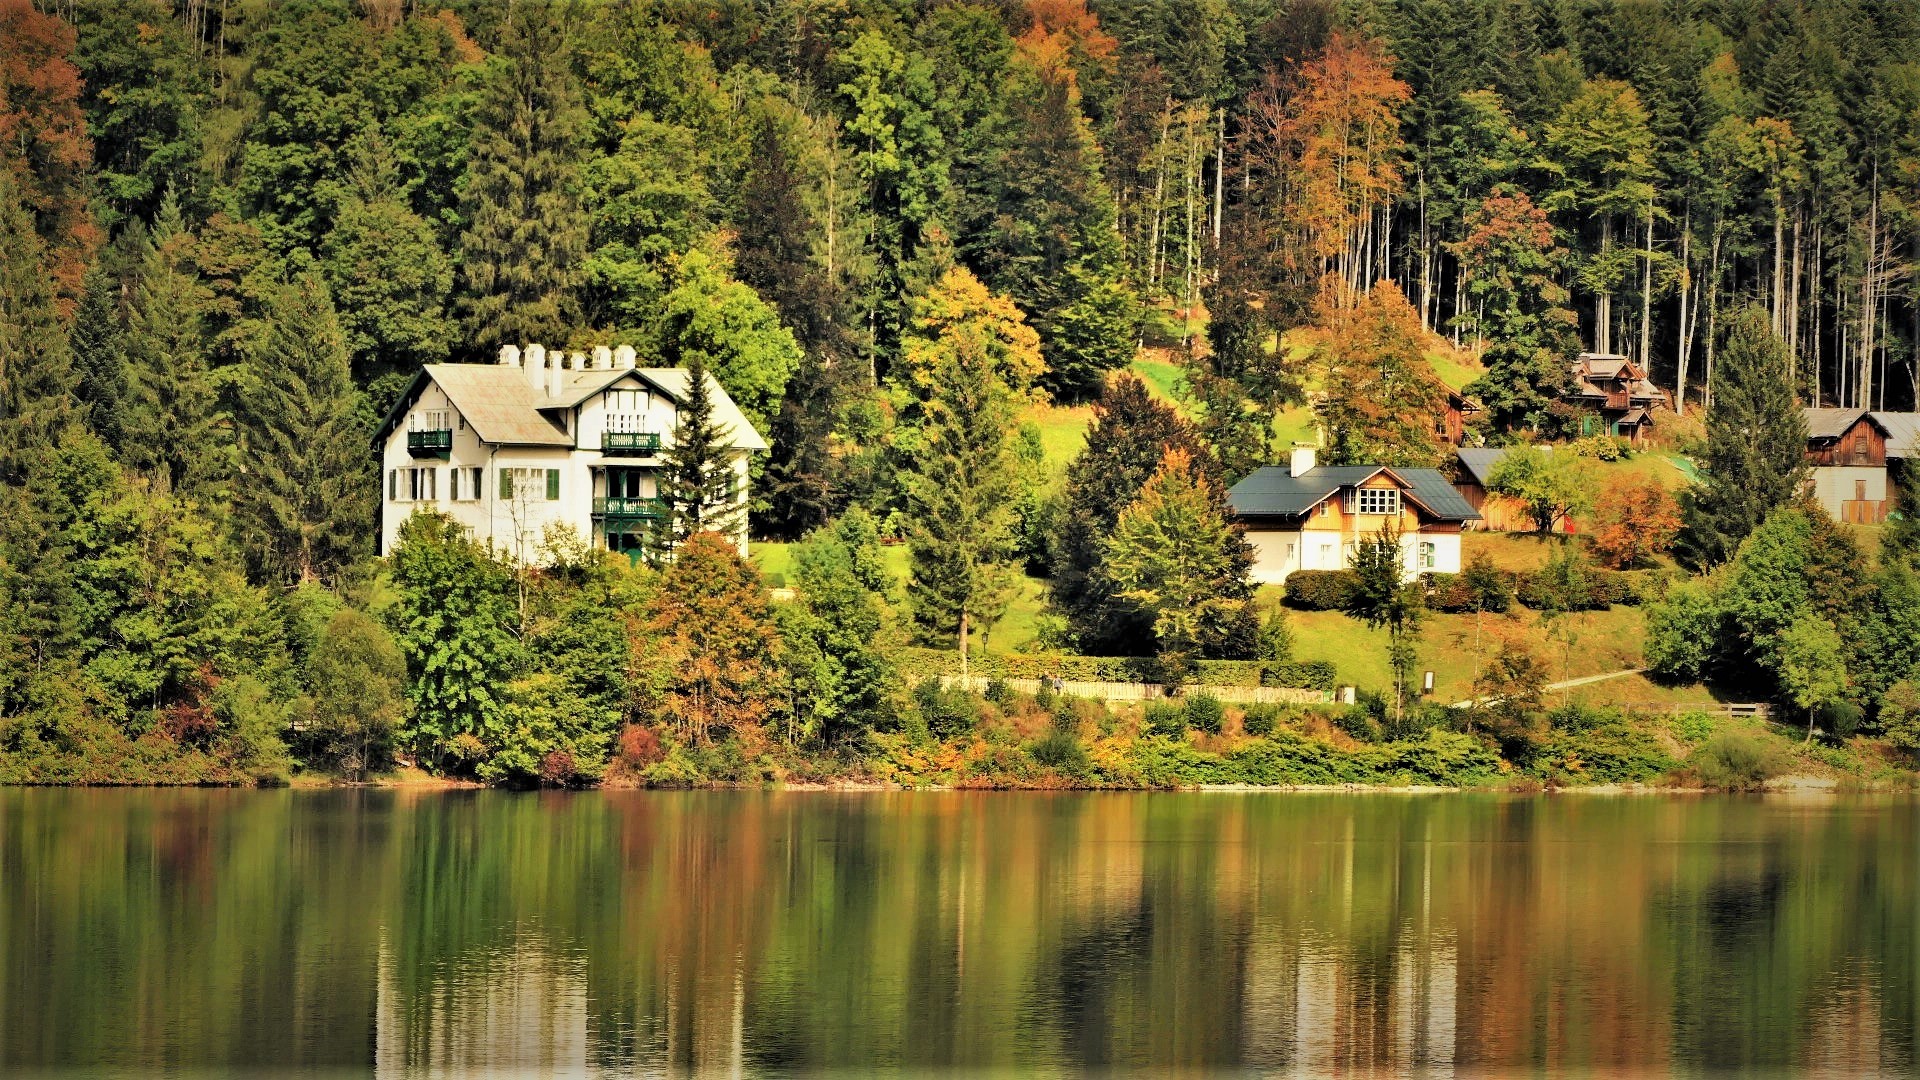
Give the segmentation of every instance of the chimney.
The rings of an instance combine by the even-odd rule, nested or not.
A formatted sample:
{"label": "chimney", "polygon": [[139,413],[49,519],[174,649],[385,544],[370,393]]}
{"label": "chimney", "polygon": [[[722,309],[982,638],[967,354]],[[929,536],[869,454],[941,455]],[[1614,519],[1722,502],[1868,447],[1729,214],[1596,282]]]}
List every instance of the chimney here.
{"label": "chimney", "polygon": [[588,369],[588,357],[586,353],[579,351],[573,351],[570,356],[570,362],[567,366],[574,371],[583,371]]}
{"label": "chimney", "polygon": [[529,384],[536,394],[541,393],[545,388],[547,357],[544,347],[537,343],[527,345],[524,351],[524,367]]}
{"label": "chimney", "polygon": [[520,350],[517,346],[509,344],[501,346],[498,355],[498,361],[501,366],[519,367],[521,358]]}
{"label": "chimney", "polygon": [[598,370],[612,370],[612,350],[603,344],[593,348],[593,369]]}
{"label": "chimney", "polygon": [[1316,450],[1313,446],[1301,445],[1296,445],[1291,449],[1290,470],[1290,477],[1299,477],[1315,468],[1316,464]]}
{"label": "chimney", "polygon": [[616,366],[622,370],[633,370],[636,365],[636,354],[632,346],[623,344],[614,349],[614,358]]}
{"label": "chimney", "polygon": [[[548,370],[545,390],[547,397],[557,399],[562,395],[564,374],[562,363],[563,355],[557,352]],[[580,354],[575,353],[574,357],[577,362],[580,358]]]}

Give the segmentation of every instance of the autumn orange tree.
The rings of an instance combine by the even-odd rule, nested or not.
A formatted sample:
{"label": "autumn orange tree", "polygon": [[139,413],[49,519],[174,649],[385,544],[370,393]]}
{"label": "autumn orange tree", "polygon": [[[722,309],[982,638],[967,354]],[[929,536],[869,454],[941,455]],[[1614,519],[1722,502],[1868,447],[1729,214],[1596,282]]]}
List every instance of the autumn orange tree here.
{"label": "autumn orange tree", "polygon": [[50,274],[56,285],[58,310],[64,318],[77,305],[87,264],[100,239],[88,197],[92,147],[80,105],[81,78],[69,58],[75,47],[75,30],[60,18],[36,11],[28,0],[0,0],[0,166],[12,174],[45,248]]}
{"label": "autumn orange tree", "polygon": [[1252,104],[1254,137],[1268,147],[1271,179],[1283,185],[1286,215],[1324,271],[1338,273],[1352,290],[1360,290],[1386,266],[1390,206],[1403,189],[1401,163],[1405,148],[1399,112],[1412,98],[1411,88],[1393,75],[1393,59],[1377,39],[1335,32],[1317,57],[1301,65],[1292,80],[1271,79]]}
{"label": "autumn orange tree", "polygon": [[1607,486],[1597,498],[1595,508],[1595,527],[1591,541],[1593,552],[1607,566],[1614,569],[1625,569],[1646,563],[1671,549],[1682,525],[1678,501],[1666,489],[1653,482],[1643,481]]}
{"label": "autumn orange tree", "polygon": [[672,565],[663,576],[650,616],[630,641],[642,693],[651,699],[659,716],[691,743],[705,744],[717,730],[727,732],[749,744],[757,742],[779,697],[778,660],[780,641],[764,585],[757,570],[740,555],[730,540],[716,532],[696,533],[677,549]]}
{"label": "autumn orange tree", "polygon": [[1327,463],[1430,467],[1438,464],[1447,446],[1435,423],[1445,405],[1446,390],[1424,358],[1425,337],[1416,312],[1396,285],[1382,280],[1369,293],[1357,296],[1335,280],[1325,292],[1321,304],[1321,323],[1312,358],[1321,371],[1324,393],[1314,406],[1326,442]]}

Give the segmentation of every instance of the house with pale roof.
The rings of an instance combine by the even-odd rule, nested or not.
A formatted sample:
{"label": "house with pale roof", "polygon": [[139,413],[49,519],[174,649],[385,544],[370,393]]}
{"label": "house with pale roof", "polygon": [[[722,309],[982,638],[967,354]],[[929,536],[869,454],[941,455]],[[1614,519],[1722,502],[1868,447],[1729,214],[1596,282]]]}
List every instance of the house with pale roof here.
{"label": "house with pale roof", "polygon": [[1671,400],[1666,391],[1654,384],[1646,372],[1626,356],[1615,354],[1581,353],[1571,365],[1569,389],[1564,396],[1566,402],[1594,411],[1600,430],[1583,430],[1581,434],[1606,434],[1624,438],[1637,445],[1654,425],[1657,414],[1671,408]]}
{"label": "house with pale roof", "polygon": [[1314,447],[1295,447],[1288,465],[1261,467],[1229,489],[1227,499],[1233,518],[1242,524],[1255,556],[1251,577],[1258,583],[1281,583],[1296,570],[1344,570],[1360,541],[1397,526],[1406,569],[1410,574],[1459,573],[1462,564],[1461,535],[1463,528],[1480,517],[1438,470],[1427,468],[1392,468],[1376,465],[1320,467]]}
{"label": "house with pale roof", "polygon": [[[502,347],[496,364],[431,364],[421,369],[385,416],[374,439],[381,463],[380,554],[390,553],[403,520],[420,509],[444,513],[505,554],[523,563],[534,559],[547,526],[566,523],[597,547],[637,555],[667,516],[658,479],[690,386],[684,369],[639,367],[631,346],[570,352],[534,345]],[[716,424],[728,434],[733,480],[727,497],[743,508],[748,499],[749,458],[769,445],[717,382],[707,379]],[[742,513],[736,542],[744,556],[747,544]]]}

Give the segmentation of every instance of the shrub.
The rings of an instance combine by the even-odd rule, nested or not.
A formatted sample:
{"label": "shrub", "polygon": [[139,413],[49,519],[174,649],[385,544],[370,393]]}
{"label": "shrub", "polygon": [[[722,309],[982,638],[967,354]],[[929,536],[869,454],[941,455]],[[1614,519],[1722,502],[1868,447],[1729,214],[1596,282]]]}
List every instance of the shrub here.
{"label": "shrub", "polygon": [[1185,701],[1185,720],[1188,726],[1207,734],[1219,734],[1224,720],[1224,707],[1219,699],[1209,694],[1200,693],[1188,696]]}
{"label": "shrub", "polygon": [[1334,715],[1332,721],[1335,727],[1356,739],[1365,742],[1379,742],[1385,737],[1384,721],[1388,712],[1387,699],[1377,691],[1363,689],[1357,692],[1355,704]]}
{"label": "shrub", "polygon": [[921,681],[915,688],[913,694],[915,707],[930,737],[944,742],[971,732],[978,717],[978,710],[971,694],[959,687],[943,687],[935,677]]}
{"label": "shrub", "polygon": [[1689,763],[1697,777],[1707,786],[1737,791],[1758,789],[1784,769],[1784,761],[1777,745],[1760,732],[1743,728],[1729,728],[1714,735],[1694,754]]}
{"label": "shrub", "polygon": [[1850,737],[1858,731],[1863,721],[1863,711],[1857,706],[1847,701],[1835,701],[1820,706],[1816,711],[1816,723],[1820,730],[1833,740],[1842,741]]}
{"label": "shrub", "polygon": [[1622,437],[1598,434],[1576,439],[1569,447],[1575,454],[1604,462],[1612,462],[1624,460],[1632,455],[1632,445]]}
{"label": "shrub", "polygon": [[1184,735],[1186,728],[1186,712],[1180,704],[1164,700],[1152,700],[1145,704],[1143,712],[1143,726],[1147,733],[1177,738]]}
{"label": "shrub", "polygon": [[1718,726],[1717,720],[1708,713],[1698,710],[1692,710],[1677,717],[1673,723],[1673,729],[1679,738],[1691,744],[1698,745],[1710,737]]}
{"label": "shrub", "polygon": [[1103,705],[1092,700],[1063,695],[1057,695],[1049,707],[1051,723],[1055,730],[1076,734],[1087,724],[1096,724],[1107,712]]}
{"label": "shrub", "polygon": [[996,676],[990,678],[984,692],[985,700],[1003,708],[1009,707],[1013,703],[1015,696],[1010,684],[1003,678]]}
{"label": "shrub", "polygon": [[1882,729],[1889,743],[1910,753],[1920,752],[1920,686],[1910,680],[1901,680],[1888,688],[1882,696],[1879,716]]}
{"label": "shrub", "polygon": [[1263,737],[1272,734],[1284,713],[1283,706],[1271,703],[1253,703],[1244,706],[1242,726],[1244,733],[1250,736]]}
{"label": "shrub", "polygon": [[1615,713],[1586,711],[1583,718],[1585,727],[1555,730],[1542,740],[1532,756],[1531,771],[1545,779],[1583,783],[1641,783],[1673,770],[1679,764],[1665,752],[1652,734]]}
{"label": "shrub", "polygon": [[[1043,679],[1054,675],[1069,681],[1122,682],[1157,682],[1159,659],[1151,657],[1105,657],[1036,653],[1032,654],[975,654],[971,667],[972,673],[994,679]],[[1334,665],[1326,661],[1197,660],[1193,681],[1204,686],[1273,686],[1331,690],[1337,673]],[[959,653],[953,650],[910,648],[899,651],[899,670],[910,678],[960,674]]]}
{"label": "shrub", "polygon": [[1066,776],[1084,780],[1092,774],[1092,762],[1085,747],[1076,736],[1056,729],[1036,740],[1028,746],[1028,753],[1037,764]]}
{"label": "shrub", "polygon": [[1311,570],[1298,570],[1287,576],[1285,587],[1285,602],[1290,606],[1304,610],[1342,610],[1354,585],[1354,574],[1348,570],[1315,571]]}

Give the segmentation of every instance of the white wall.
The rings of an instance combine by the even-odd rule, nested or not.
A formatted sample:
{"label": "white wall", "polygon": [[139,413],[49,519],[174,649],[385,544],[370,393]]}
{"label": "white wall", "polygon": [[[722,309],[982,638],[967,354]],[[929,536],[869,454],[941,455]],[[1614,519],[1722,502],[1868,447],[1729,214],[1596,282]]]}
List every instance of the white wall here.
{"label": "white wall", "polygon": [[1887,469],[1883,466],[1819,466],[1812,469],[1811,476],[1814,500],[1836,520],[1841,520],[1843,515],[1842,503],[1855,501],[1856,481],[1865,481],[1865,500],[1879,502],[1887,498]]}
{"label": "white wall", "polygon": [[[1357,536],[1330,531],[1290,531],[1249,528],[1244,535],[1255,552],[1251,578],[1258,584],[1280,584],[1295,570],[1340,570],[1348,566],[1348,545],[1357,542]],[[1409,533],[1400,537],[1404,563],[1409,574],[1440,573],[1459,573],[1462,565],[1461,536],[1457,533]],[[1433,545],[1433,567],[1421,566],[1420,550],[1423,543]]]}

